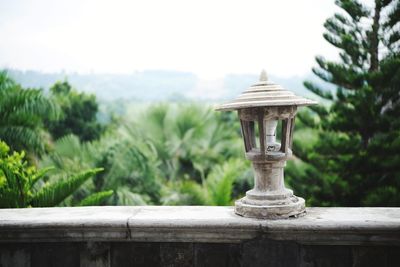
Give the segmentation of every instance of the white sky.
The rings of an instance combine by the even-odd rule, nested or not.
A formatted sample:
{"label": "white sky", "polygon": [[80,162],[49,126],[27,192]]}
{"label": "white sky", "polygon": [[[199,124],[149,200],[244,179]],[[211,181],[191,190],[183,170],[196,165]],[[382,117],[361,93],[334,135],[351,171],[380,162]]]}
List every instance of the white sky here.
{"label": "white sky", "polygon": [[0,67],[40,70],[48,72],[57,71],[128,73],[150,69],[176,70],[193,72],[204,78],[220,77],[228,73],[259,73],[262,68],[275,75],[286,77],[305,74],[315,65],[314,60],[315,55],[320,54],[329,58],[336,57],[337,52],[322,37],[324,21],[336,11],[333,0],[242,0],[201,0],[197,1],[183,0],[102,1],[96,0],[0,0]]}

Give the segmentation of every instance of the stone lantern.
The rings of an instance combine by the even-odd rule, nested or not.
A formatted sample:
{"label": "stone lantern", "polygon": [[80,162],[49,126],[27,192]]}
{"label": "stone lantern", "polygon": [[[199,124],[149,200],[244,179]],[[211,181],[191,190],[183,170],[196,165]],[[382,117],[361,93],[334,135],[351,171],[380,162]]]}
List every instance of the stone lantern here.
{"label": "stone lantern", "polygon": [[[284,179],[284,168],[287,159],[292,156],[292,145],[294,124],[297,107],[317,104],[317,102],[297,96],[293,93],[272,82],[268,81],[266,73],[264,70],[260,76],[260,81],[252,86],[232,101],[218,106],[216,110],[225,111],[237,110],[240,121],[246,154],[246,158],[252,161],[255,178],[254,188],[246,192],[246,196],[235,202],[235,213],[246,217],[276,219],[281,218],[297,217],[305,212],[305,199],[294,196],[292,190],[285,188]],[[277,130],[278,123],[281,125],[281,131]]]}

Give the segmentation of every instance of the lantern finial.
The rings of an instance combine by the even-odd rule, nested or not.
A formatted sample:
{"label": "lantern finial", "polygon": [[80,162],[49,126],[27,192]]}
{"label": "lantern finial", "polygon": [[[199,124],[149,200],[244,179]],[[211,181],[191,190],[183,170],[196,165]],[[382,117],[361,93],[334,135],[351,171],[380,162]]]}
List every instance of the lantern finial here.
{"label": "lantern finial", "polygon": [[259,80],[260,82],[264,82],[268,81],[268,77],[266,72],[264,68],[261,72]]}

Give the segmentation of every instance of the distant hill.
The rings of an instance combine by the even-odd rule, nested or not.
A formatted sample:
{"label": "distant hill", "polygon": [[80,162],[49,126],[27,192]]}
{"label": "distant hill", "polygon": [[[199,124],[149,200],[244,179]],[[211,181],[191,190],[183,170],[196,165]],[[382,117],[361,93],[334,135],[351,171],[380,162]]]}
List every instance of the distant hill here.
{"label": "distant hill", "polygon": [[[109,100],[124,99],[148,101],[177,100],[183,99],[202,100],[214,101],[230,99],[237,95],[258,80],[258,75],[242,74],[232,74],[226,75],[223,79],[213,80],[202,80],[193,73],[185,72],[158,70],[151,70],[139,72],[135,72],[131,74],[85,74],[60,72],[56,73],[45,73],[37,71],[23,71],[12,69],[7,71],[16,81],[26,87],[31,87],[42,88],[46,90],[57,81],[67,79],[77,90],[96,94],[98,98],[105,101]],[[311,96],[310,92],[306,90],[302,84],[304,80],[308,79],[315,80],[312,75],[301,77],[282,78],[270,75],[271,80],[300,95],[305,96]]]}

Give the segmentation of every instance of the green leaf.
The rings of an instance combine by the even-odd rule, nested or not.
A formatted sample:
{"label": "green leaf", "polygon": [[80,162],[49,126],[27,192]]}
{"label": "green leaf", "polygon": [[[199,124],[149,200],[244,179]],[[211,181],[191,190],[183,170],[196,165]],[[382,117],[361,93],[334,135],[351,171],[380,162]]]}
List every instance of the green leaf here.
{"label": "green leaf", "polygon": [[95,193],[90,195],[79,202],[78,206],[94,206],[99,205],[107,199],[111,197],[114,193],[114,191],[112,190],[107,190],[109,191],[104,191]]}
{"label": "green leaf", "polygon": [[309,81],[305,81],[304,84],[305,87],[315,94],[321,97],[322,98],[330,100],[333,100],[333,96],[331,92],[329,91],[324,90],[320,88],[313,83]]}
{"label": "green leaf", "polygon": [[48,207],[55,206],[59,204],[66,198],[79,188],[84,182],[97,173],[103,170],[101,167],[96,169],[92,169],[73,176],[65,180],[59,181],[52,184],[46,185],[42,188],[33,196],[32,201],[32,206],[37,207]]}

